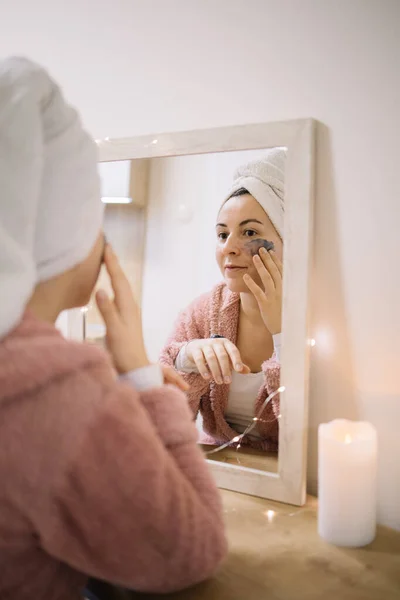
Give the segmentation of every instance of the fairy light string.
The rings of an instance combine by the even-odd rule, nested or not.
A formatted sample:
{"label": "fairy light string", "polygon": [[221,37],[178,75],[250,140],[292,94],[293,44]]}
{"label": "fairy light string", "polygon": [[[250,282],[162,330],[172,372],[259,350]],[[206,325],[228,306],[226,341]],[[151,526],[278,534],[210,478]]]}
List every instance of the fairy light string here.
{"label": "fairy light string", "polygon": [[[285,386],[281,386],[269,395],[265,400],[256,416],[252,420],[248,426],[243,433],[233,438],[227,442],[215,449],[205,452],[206,456],[214,454],[221,451],[226,448],[236,443],[238,444],[235,450],[239,450],[241,446],[241,443],[244,437],[249,434],[256,425],[257,421],[268,422],[260,419],[261,414],[267,405],[272,399],[285,390]],[[281,416],[280,414],[275,418],[279,419]]]}

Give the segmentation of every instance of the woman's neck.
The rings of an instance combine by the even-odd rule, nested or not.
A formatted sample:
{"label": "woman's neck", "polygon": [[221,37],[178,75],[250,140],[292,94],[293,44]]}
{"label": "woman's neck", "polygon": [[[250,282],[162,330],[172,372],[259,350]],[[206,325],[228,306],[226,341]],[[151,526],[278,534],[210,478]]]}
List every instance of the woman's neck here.
{"label": "woman's neck", "polygon": [[257,302],[252,293],[240,293],[240,313],[242,317],[244,316],[247,321],[251,323],[251,325],[264,325]]}

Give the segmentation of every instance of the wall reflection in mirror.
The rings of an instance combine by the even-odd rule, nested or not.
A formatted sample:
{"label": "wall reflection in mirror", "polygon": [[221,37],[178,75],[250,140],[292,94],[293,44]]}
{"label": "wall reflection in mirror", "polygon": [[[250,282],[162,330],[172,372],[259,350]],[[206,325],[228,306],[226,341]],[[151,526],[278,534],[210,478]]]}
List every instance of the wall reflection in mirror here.
{"label": "wall reflection in mirror", "polygon": [[[278,472],[280,356],[281,345],[283,249],[284,239],[284,195],[286,148],[270,149],[138,160],[99,164],[103,182],[103,197],[107,204],[104,230],[119,255],[137,298],[141,298],[145,339],[150,359],[174,366],[190,384],[187,400],[199,431],[199,442],[210,459],[264,471]],[[86,314],[88,339],[102,337],[101,320],[92,304]],[[104,279],[98,283],[104,288]]]}

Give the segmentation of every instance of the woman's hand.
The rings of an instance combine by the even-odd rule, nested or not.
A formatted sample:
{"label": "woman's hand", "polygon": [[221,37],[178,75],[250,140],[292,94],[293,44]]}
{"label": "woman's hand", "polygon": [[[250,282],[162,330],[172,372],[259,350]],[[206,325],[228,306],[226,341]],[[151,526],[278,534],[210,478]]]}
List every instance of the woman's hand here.
{"label": "woman's hand", "polygon": [[264,290],[246,273],[243,278],[245,283],[254,296],[258,304],[261,316],[266,327],[272,335],[281,333],[282,297],[282,264],[274,251],[267,252],[265,248],[261,248],[258,254],[253,257],[254,263],[261,280]]}
{"label": "woman's hand", "polygon": [[200,374],[204,379],[208,380],[212,377],[217,384],[227,384],[231,383],[231,373],[232,369],[240,373],[245,374],[250,372],[249,367],[243,364],[239,350],[232,342],[225,338],[209,338],[207,339],[199,339],[190,341],[186,346],[186,354],[188,359],[192,361],[197,368]]}
{"label": "woman's hand", "polygon": [[129,283],[111,246],[107,244],[104,255],[104,262],[109,275],[114,293],[114,299],[110,300],[105,291],[99,290],[96,294],[96,301],[106,326],[106,342],[107,348],[111,355],[117,372],[121,374],[146,366],[150,364],[144,345],[140,310],[133,296]]}
{"label": "woman's hand", "polygon": [[164,383],[165,384],[175,385],[179,389],[185,392],[189,390],[190,387],[180,374],[172,367],[164,365],[160,365],[163,373]]}

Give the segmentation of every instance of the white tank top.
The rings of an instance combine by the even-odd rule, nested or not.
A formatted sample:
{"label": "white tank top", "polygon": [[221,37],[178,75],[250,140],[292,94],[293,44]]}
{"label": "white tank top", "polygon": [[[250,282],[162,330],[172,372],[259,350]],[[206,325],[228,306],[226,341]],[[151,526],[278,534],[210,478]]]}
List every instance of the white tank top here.
{"label": "white tank top", "polygon": [[[260,388],[263,384],[264,380],[264,376],[263,372],[245,374],[247,375],[232,372],[232,381],[229,388],[228,403],[225,412],[225,418],[227,422],[233,429],[239,433],[243,433],[256,415],[254,408],[256,399]],[[261,438],[255,427],[249,435],[256,438]]]}

